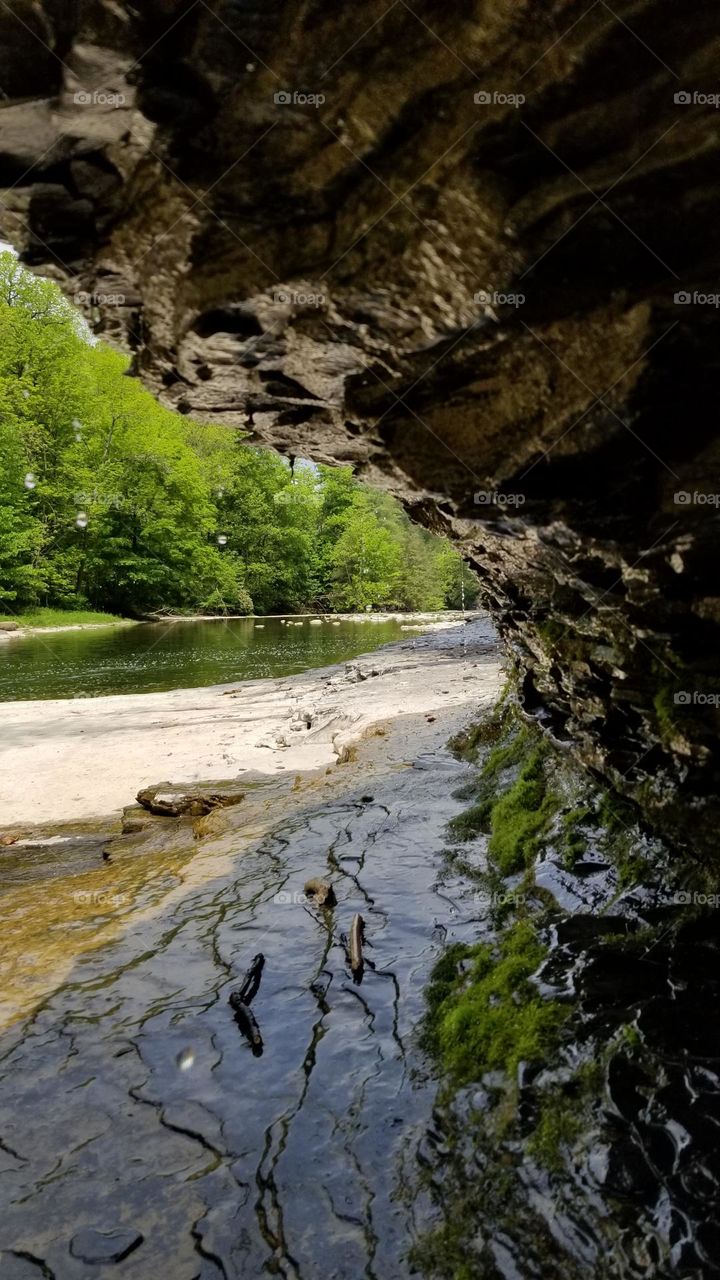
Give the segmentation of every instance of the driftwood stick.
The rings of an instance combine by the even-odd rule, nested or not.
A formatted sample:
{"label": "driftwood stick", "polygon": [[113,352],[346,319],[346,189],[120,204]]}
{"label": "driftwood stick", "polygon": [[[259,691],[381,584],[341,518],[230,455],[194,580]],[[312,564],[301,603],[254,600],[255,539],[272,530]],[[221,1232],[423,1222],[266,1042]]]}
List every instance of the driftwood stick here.
{"label": "driftwood stick", "polygon": [[357,982],[361,979],[364,967],[363,951],[364,929],[364,922],[362,916],[356,913],[353,917],[350,928],[349,941],[350,965],[353,975]]}
{"label": "driftwood stick", "polygon": [[236,993],[232,993],[239,1002],[247,1006],[251,1004],[259,988],[265,961],[264,955],[260,953],[255,956],[242,981]]}
{"label": "driftwood stick", "polygon": [[229,1002],[233,1010],[236,1023],[249,1042],[254,1056],[260,1056],[263,1051],[263,1040],[258,1024],[251,1010],[239,997],[239,993],[235,992],[229,996]]}

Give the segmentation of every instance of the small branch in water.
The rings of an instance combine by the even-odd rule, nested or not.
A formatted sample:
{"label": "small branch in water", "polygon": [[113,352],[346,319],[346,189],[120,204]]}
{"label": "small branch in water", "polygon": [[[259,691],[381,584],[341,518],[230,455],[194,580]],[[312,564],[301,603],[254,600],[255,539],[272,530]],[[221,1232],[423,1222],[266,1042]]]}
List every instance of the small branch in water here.
{"label": "small branch in water", "polygon": [[258,1057],[262,1055],[264,1046],[259,1026],[250,1008],[240,1000],[238,992],[232,992],[229,998],[229,1003],[233,1010],[236,1023],[249,1042],[254,1056]]}
{"label": "small branch in water", "polygon": [[258,992],[265,963],[264,955],[260,953],[255,956],[236,993],[233,993],[241,1003],[249,1006]]}
{"label": "small branch in water", "polygon": [[363,949],[364,933],[364,922],[362,916],[356,913],[353,917],[350,929],[349,940],[349,949],[350,965],[355,983],[361,983],[364,969]]}
{"label": "small branch in water", "polygon": [[264,1048],[262,1037],[258,1024],[249,1006],[259,990],[265,959],[263,953],[258,953],[254,958],[238,989],[230,994],[229,1003],[233,1011],[236,1023],[249,1042],[254,1056],[261,1056]]}

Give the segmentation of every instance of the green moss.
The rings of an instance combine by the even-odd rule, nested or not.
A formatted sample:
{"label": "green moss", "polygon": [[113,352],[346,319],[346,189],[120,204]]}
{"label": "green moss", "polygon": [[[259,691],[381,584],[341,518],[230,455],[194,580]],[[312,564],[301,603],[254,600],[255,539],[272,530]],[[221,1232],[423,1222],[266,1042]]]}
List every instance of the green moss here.
{"label": "green moss", "polygon": [[583,833],[582,828],[588,821],[592,821],[592,811],[587,805],[574,807],[562,814],[560,822],[560,834],[559,841],[563,862],[566,868],[571,870],[577,861],[582,858],[588,847],[587,837]]}
{"label": "green moss", "polygon": [[575,629],[574,625],[560,621],[556,618],[549,618],[535,623],[535,631],[538,638],[542,643],[546,650],[556,652],[561,651],[564,661],[581,661],[586,657],[588,650],[594,642],[591,637],[587,637]]}
{"label": "green moss", "polygon": [[472,805],[450,821],[449,828],[452,835],[463,842],[476,838],[479,834],[488,832],[490,824],[490,816],[492,809],[492,800],[486,797]]}
{"label": "green moss", "polygon": [[673,736],[676,726],[676,716],[673,692],[669,686],[662,686],[655,695],[653,702],[657,724],[661,739],[666,742]]}
{"label": "green moss", "polygon": [[[504,877],[530,868],[550,839],[559,852],[566,869],[571,870],[587,850],[590,835],[617,869],[620,891],[642,881],[647,872],[647,861],[637,853],[637,811],[633,805],[612,791],[594,786],[586,790],[587,802],[569,807],[549,785],[550,776],[568,780],[568,763],[557,754],[533,725],[518,724],[517,708],[506,703],[498,720],[502,732],[485,758],[476,781],[462,788],[462,797],[472,801],[468,808],[449,823],[451,832],[459,841],[469,841],[483,834],[488,835],[487,856],[494,869]],[[569,785],[572,791],[574,776],[570,770]]]}
{"label": "green moss", "polygon": [[538,635],[548,644],[555,644],[566,637],[568,633],[568,629],[566,625],[553,618],[548,618],[543,621],[537,622],[535,628]]}
{"label": "green moss", "polygon": [[[470,840],[482,833],[490,834],[488,852],[500,873],[507,875],[530,865],[538,851],[542,835],[548,830],[556,805],[554,798],[547,793],[544,768],[548,750],[536,731],[524,725],[514,725],[507,710],[502,715],[506,739],[495,745],[486,758],[473,789],[474,803],[450,822],[450,831],[459,840]],[[517,779],[503,787],[502,776],[519,764],[520,770]],[[470,788],[463,788],[464,797],[469,798]]]}
{"label": "green moss", "polygon": [[552,1172],[561,1172],[563,1165],[563,1147],[571,1145],[577,1138],[583,1127],[582,1109],[568,1097],[553,1097],[544,1103],[537,1126],[527,1143],[527,1151],[537,1162]]}
{"label": "green moss", "polygon": [[543,836],[547,833],[559,802],[547,789],[544,766],[548,750],[542,745],[533,750],[522,767],[517,779],[493,805],[490,814],[490,835],[488,853],[502,873],[508,875],[530,866],[539,852]]}
{"label": "green moss", "polygon": [[450,739],[448,745],[452,752],[459,758],[475,762],[478,757],[480,748],[492,745],[499,741],[514,719],[515,711],[514,705],[510,700],[512,685],[508,681],[491,713]]}
{"label": "green moss", "polygon": [[600,822],[610,834],[620,834],[636,827],[637,823],[636,811],[630,804],[615,793],[609,790],[602,791],[598,811],[598,817]]}
{"label": "green moss", "polygon": [[534,738],[533,732],[525,725],[517,727],[510,740],[495,746],[488,756],[483,766],[482,773],[484,779],[491,780],[497,779],[502,772],[521,762],[531,748]]}
{"label": "green moss", "polygon": [[622,1029],[621,1034],[624,1045],[629,1053],[633,1055],[641,1049],[642,1045],[642,1038],[637,1028],[631,1024],[626,1024]]}
{"label": "green moss", "polygon": [[439,1009],[449,998],[456,989],[458,981],[458,966],[472,953],[472,948],[463,943],[454,943],[447,947],[434,966],[430,983],[425,993],[428,1010],[428,1020],[426,1026],[426,1033],[430,1030],[434,1017]]}
{"label": "green moss", "polygon": [[[428,1041],[438,1054],[445,1069],[458,1084],[477,1079],[487,1070],[500,1069],[513,1076],[520,1061],[540,1061],[554,1042],[566,1011],[556,1002],[543,1000],[531,979],[546,954],[534,928],[527,920],[520,920],[502,935],[497,953],[487,944],[448,949],[436,968],[428,993]],[[461,962],[466,972],[457,971]]]}

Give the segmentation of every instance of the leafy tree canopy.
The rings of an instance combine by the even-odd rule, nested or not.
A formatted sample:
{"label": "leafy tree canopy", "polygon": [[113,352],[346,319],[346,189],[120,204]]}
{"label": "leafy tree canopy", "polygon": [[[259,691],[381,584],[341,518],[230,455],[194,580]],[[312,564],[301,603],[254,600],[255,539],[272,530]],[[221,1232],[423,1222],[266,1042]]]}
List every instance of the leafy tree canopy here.
{"label": "leafy tree canopy", "polygon": [[10,253],[0,254],[0,603],[14,610],[40,605],[98,608],[136,615],[164,608],[219,612],[278,612],[311,608],[362,609],[366,607],[437,609],[475,600],[478,585],[453,547],[412,524],[396,500],[358,484],[349,468],[331,469],[300,462],[293,468],[275,453],[248,447],[234,429],[199,424],[160,406],[128,372],[127,358],[89,340],[79,317],[54,284],[34,277]]}

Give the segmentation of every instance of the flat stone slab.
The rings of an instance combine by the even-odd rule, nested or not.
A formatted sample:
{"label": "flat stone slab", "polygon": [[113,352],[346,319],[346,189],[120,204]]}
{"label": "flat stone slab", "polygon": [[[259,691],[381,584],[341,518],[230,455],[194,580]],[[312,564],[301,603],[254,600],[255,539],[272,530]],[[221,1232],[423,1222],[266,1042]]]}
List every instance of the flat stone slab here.
{"label": "flat stone slab", "polygon": [[98,1228],[83,1228],[75,1234],[70,1245],[70,1254],[88,1264],[115,1263],[122,1261],[143,1242],[142,1234],[130,1228],[120,1228],[108,1231],[104,1231]]}

